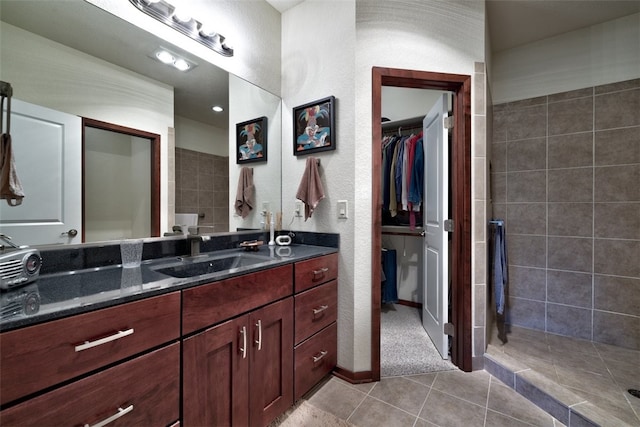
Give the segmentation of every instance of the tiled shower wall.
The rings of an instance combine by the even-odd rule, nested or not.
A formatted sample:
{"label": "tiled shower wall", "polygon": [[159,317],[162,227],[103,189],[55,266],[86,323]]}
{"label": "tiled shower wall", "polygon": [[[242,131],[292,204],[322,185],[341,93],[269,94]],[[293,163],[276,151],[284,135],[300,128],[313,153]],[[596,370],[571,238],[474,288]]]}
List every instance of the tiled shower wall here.
{"label": "tiled shower wall", "polygon": [[533,329],[636,349],[640,349],[640,79],[626,81],[493,106],[493,130],[491,178],[494,217],[505,219],[509,281],[508,290],[507,323]]}
{"label": "tiled shower wall", "polygon": [[229,230],[229,186],[228,157],[219,156],[180,148],[175,149],[175,176],[176,182],[175,197],[176,213],[200,213],[199,225],[214,226],[213,230],[202,229],[203,232],[220,232]]}

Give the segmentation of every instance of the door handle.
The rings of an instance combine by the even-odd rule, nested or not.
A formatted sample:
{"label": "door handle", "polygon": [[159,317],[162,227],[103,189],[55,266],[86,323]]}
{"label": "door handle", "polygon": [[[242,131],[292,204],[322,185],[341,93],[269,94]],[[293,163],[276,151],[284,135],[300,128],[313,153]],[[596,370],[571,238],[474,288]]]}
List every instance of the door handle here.
{"label": "door handle", "polygon": [[258,331],[258,338],[259,339],[255,340],[255,345],[256,343],[258,347],[258,351],[260,351],[262,347],[262,333],[261,320],[257,320],[259,321],[254,325],[257,327]]}
{"label": "door handle", "polygon": [[246,326],[243,326],[241,330],[240,329],[240,333],[242,336],[242,341],[243,343],[241,348],[240,349],[241,354],[243,359],[246,358],[247,348],[247,337]]}
{"label": "door handle", "polygon": [[65,236],[73,237],[77,236],[78,232],[76,229],[71,229],[66,232],[62,232],[61,235],[63,236],[67,235]]}

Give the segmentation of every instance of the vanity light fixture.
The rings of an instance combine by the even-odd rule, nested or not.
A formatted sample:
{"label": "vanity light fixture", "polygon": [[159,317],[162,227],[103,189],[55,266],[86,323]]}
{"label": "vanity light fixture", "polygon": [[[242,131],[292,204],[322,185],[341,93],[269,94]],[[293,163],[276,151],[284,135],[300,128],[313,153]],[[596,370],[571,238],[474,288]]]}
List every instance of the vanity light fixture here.
{"label": "vanity light fixture", "polygon": [[198,21],[193,17],[182,12],[176,7],[164,0],[128,0],[138,9],[150,16],[211,49],[224,56],[231,57],[234,55],[234,50],[222,35],[216,32],[207,25]]}
{"label": "vanity light fixture", "polygon": [[215,112],[221,112],[223,111],[223,107],[216,105],[212,107],[212,110]]}

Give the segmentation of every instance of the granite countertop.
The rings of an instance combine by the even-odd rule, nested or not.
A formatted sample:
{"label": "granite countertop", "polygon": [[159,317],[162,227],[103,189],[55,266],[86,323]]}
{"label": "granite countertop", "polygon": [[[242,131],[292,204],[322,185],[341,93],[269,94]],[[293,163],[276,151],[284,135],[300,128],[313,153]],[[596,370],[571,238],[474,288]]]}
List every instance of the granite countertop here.
{"label": "granite countertop", "polygon": [[[143,261],[139,268],[123,268],[120,264],[40,275],[36,281],[9,291],[3,291],[0,295],[0,331],[6,331],[133,301],[271,268],[337,252],[335,247],[294,244],[290,246],[261,246],[258,251],[246,251],[242,249],[229,249],[207,252],[195,257],[174,256]],[[207,268],[216,262],[221,262],[220,271],[208,272],[187,277],[175,277],[183,274],[183,270],[203,266]],[[198,266],[193,264],[203,262]]]}

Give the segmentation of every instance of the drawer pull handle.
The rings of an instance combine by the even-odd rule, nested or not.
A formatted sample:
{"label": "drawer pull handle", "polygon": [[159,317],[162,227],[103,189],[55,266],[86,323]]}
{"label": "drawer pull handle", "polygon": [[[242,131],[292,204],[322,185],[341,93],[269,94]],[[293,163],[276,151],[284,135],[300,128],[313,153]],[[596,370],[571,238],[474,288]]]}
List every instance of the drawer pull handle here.
{"label": "drawer pull handle", "polygon": [[133,334],[135,329],[131,328],[123,331],[119,331],[112,335],[93,341],[86,341],[82,344],[75,346],[75,351],[78,352],[85,350],[108,343],[109,342],[114,341]]}
{"label": "drawer pull handle", "polygon": [[325,267],[322,268],[318,270],[313,270],[313,274],[314,278],[319,275],[323,275],[329,271],[329,268]]}
{"label": "drawer pull handle", "polygon": [[320,351],[320,354],[316,356],[313,356],[313,362],[314,364],[318,362],[324,358],[328,353],[328,351]]}
{"label": "drawer pull handle", "polygon": [[240,332],[242,336],[243,343],[241,349],[240,347],[240,351],[242,354],[242,358],[244,359],[246,358],[247,348],[247,339],[246,326],[243,326]]}
{"label": "drawer pull handle", "polygon": [[313,309],[313,317],[315,318],[316,316],[324,311],[330,307],[327,305],[323,305]]}
{"label": "drawer pull handle", "polygon": [[254,341],[256,342],[254,343],[258,345],[258,351],[260,351],[262,347],[262,333],[261,320],[258,320],[258,321],[255,326],[258,328],[258,339]]}
{"label": "drawer pull handle", "polygon": [[132,404],[127,407],[123,409],[123,408],[118,407],[118,412],[111,416],[93,425],[85,424],[84,423],[84,427],[102,427],[120,418],[130,412],[133,411],[134,407],[133,404]]}

